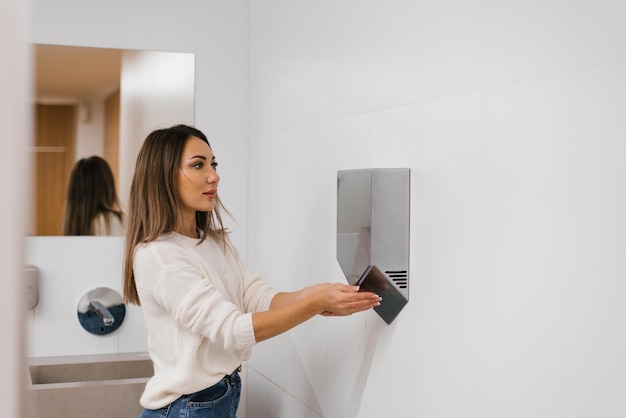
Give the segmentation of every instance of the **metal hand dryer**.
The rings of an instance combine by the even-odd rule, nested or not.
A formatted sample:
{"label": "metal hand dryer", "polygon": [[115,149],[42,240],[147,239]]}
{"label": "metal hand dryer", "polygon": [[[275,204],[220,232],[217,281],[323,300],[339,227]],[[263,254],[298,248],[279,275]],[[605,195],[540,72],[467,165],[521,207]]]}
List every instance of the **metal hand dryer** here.
{"label": "metal hand dryer", "polygon": [[380,309],[375,309],[387,323],[391,322],[407,302],[409,297],[409,234],[410,212],[410,170],[402,168],[377,169],[338,170],[337,179],[337,259],[348,282],[354,284],[375,265],[393,287],[392,290],[400,295],[399,304],[394,307],[384,305],[391,303],[383,298]]}

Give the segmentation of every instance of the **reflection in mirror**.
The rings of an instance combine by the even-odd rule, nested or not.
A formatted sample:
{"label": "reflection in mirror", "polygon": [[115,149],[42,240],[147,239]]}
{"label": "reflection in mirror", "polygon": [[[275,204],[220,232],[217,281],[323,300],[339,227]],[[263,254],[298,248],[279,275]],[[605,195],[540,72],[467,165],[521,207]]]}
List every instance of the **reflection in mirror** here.
{"label": "reflection in mirror", "polygon": [[33,177],[32,219],[28,235],[62,235],[66,196],[71,171],[77,160],[94,156],[102,157],[108,162],[113,172],[122,210],[125,205],[137,153],[148,132],[177,123],[193,124],[194,117],[195,61],[194,54],[188,53],[126,50],[34,44],[34,100],[33,159],[35,170]]}
{"label": "reflection in mirror", "polygon": [[118,170],[120,84],[122,51],[113,49],[73,47],[50,45],[35,45],[35,70],[34,153],[33,217],[31,231],[32,235],[61,235],[67,186],[72,168],[78,156],[100,155],[108,161],[116,179]]}
{"label": "reflection in mirror", "polygon": [[82,158],[75,164],[70,177],[65,204],[64,226],[63,231],[64,235],[124,235],[124,215],[121,210],[115,184],[115,179],[110,166],[104,158],[97,156]]}

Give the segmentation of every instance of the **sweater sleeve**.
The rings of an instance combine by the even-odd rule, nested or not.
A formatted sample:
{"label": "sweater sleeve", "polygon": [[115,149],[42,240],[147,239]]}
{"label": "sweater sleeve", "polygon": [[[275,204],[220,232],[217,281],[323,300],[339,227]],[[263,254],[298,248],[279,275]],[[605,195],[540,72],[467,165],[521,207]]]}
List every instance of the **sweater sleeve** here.
{"label": "sweater sleeve", "polygon": [[268,310],[272,300],[278,292],[269,284],[259,276],[250,271],[245,263],[240,258],[237,250],[233,248],[233,255],[242,275],[244,283],[244,306],[246,312],[258,312]]}
{"label": "sweater sleeve", "polygon": [[247,349],[255,344],[255,340],[251,314],[241,312],[236,305],[226,299],[208,277],[203,277],[202,273],[192,265],[183,263],[172,263],[171,259],[165,264],[157,253],[149,254],[143,253],[136,253],[136,262],[152,264],[150,269],[154,269],[152,277],[156,278],[153,289],[153,298],[165,309],[170,312],[176,322],[182,327],[196,334],[200,334],[212,342],[220,345],[226,349]]}

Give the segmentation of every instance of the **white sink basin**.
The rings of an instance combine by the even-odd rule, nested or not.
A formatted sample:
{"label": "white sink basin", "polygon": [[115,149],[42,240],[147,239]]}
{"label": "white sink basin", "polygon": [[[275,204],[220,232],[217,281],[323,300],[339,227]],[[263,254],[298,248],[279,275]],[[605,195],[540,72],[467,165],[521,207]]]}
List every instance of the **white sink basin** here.
{"label": "white sink basin", "polygon": [[153,364],[145,353],[112,355],[60,357],[30,359],[28,366],[29,389],[27,395],[29,399],[30,417],[82,418],[86,417],[109,418],[139,417],[142,409],[138,402],[147,381],[153,374]]}

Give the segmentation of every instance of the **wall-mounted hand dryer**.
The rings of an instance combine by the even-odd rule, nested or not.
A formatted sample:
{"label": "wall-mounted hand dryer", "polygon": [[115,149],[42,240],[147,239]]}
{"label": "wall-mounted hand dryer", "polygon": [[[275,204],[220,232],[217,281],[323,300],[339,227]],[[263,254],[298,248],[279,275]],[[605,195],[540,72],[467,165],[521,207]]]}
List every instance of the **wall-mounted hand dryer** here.
{"label": "wall-mounted hand dryer", "polygon": [[409,299],[409,235],[410,213],[410,169],[396,168],[387,169],[377,168],[372,169],[340,170],[337,175],[337,259],[349,283],[354,285],[372,272],[372,266],[376,267],[377,280],[367,278],[371,282],[379,282],[383,276],[391,287],[378,292],[383,298],[381,306],[374,309],[389,324],[404,306]]}

